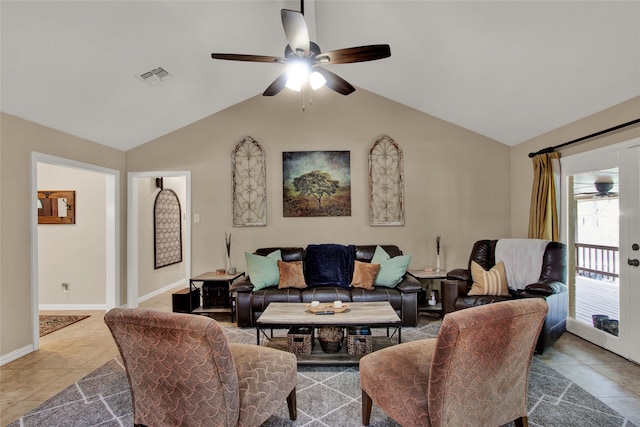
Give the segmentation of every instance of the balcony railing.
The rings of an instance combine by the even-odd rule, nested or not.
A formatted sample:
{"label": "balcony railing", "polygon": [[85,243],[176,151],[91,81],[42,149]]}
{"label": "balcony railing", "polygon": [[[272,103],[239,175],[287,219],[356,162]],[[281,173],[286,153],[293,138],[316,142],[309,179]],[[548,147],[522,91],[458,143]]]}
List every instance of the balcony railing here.
{"label": "balcony railing", "polygon": [[584,277],[588,277],[593,279],[614,282],[619,276],[619,270],[618,247],[577,243],[575,244],[576,258],[576,270],[577,274]]}

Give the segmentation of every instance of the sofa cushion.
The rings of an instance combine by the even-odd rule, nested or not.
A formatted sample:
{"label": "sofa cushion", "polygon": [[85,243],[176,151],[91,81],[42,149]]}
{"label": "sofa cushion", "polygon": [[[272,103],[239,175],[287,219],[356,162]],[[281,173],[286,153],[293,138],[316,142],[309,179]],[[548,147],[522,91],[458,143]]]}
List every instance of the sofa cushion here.
{"label": "sofa cushion", "polygon": [[387,252],[382,247],[378,246],[371,261],[372,264],[380,264],[380,269],[374,282],[374,286],[394,287],[401,282],[411,260],[411,255],[402,255],[391,258]]}
{"label": "sofa cushion", "polygon": [[370,290],[366,290],[363,288],[353,288],[351,291],[351,302],[377,302],[388,301],[394,310],[398,312],[402,311],[403,299],[403,294],[396,288],[379,287]]}
{"label": "sofa cushion", "polygon": [[278,259],[277,263],[279,271],[279,282],[278,287],[279,289],[292,288],[296,288],[303,289],[307,287],[304,276],[303,270],[302,261],[285,262]]}
{"label": "sofa cushion", "polygon": [[252,254],[245,251],[245,256],[247,267],[247,271],[255,290],[263,289],[272,286],[278,286],[280,274],[278,268],[277,261],[282,259],[280,250],[276,250],[263,257],[263,256]]}
{"label": "sofa cushion", "polygon": [[404,255],[397,245],[386,245],[356,245],[356,260],[370,263],[373,257],[378,246],[383,248],[388,255],[393,258],[394,256]]}
{"label": "sofa cushion", "polygon": [[254,254],[262,256],[266,256],[271,253],[279,249],[281,253],[281,260],[286,262],[295,261],[304,261],[304,254],[305,250],[301,247],[268,247],[266,248],[260,248],[255,250]]}
{"label": "sofa cushion", "polygon": [[309,287],[303,290],[300,290],[302,302],[309,303],[312,301],[319,301],[323,303],[328,302],[332,302],[338,300],[345,302],[349,302],[352,301],[352,295],[353,289],[335,286],[325,286],[323,287]]}
{"label": "sofa cushion", "polygon": [[302,290],[294,288],[280,289],[276,287],[267,288],[252,292],[252,296],[250,302],[251,312],[255,313],[262,313],[270,303],[274,302],[297,303],[303,302],[301,295]]}
{"label": "sofa cushion", "polygon": [[469,296],[485,295],[504,296],[509,295],[506,275],[504,263],[500,262],[488,271],[473,260],[471,263],[471,274],[473,282],[471,289],[468,293]]}
{"label": "sofa cushion", "polygon": [[337,286],[345,288],[349,288],[353,272],[353,268],[355,257],[355,245],[346,246],[337,244],[313,244],[306,247],[305,257],[306,257],[304,266],[306,283],[310,287]]}
{"label": "sofa cushion", "polygon": [[353,278],[351,282],[351,286],[367,289],[373,289],[374,285],[374,281],[380,268],[380,264],[374,264],[362,262],[356,260],[354,263],[354,267]]}

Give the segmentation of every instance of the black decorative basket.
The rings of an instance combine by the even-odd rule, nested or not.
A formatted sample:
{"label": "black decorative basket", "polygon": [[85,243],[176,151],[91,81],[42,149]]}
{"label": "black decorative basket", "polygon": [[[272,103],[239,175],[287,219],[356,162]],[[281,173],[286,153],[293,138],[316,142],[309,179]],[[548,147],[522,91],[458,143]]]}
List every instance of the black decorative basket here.
{"label": "black decorative basket", "polygon": [[339,352],[342,348],[342,344],[344,337],[344,333],[341,327],[326,326],[318,328],[318,340],[321,346],[322,350],[326,353],[335,353]]}

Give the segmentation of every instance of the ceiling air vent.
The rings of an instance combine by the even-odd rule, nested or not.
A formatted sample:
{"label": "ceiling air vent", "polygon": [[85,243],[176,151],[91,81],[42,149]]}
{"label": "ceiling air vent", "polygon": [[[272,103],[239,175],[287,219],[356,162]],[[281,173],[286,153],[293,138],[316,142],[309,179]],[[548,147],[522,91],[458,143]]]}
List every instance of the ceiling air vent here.
{"label": "ceiling air vent", "polygon": [[148,85],[151,86],[158,84],[170,78],[171,76],[166,70],[161,67],[152,70],[138,75],[137,76],[139,79]]}

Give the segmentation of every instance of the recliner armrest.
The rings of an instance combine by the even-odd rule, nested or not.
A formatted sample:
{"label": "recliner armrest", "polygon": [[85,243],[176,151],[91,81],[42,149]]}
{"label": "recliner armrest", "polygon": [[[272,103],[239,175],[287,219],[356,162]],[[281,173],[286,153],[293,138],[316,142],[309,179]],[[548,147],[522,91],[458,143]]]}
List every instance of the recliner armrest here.
{"label": "recliner armrest", "polygon": [[447,279],[441,281],[441,296],[443,311],[443,315],[449,313],[456,311],[455,306],[456,299],[461,295],[466,295],[468,286],[468,282],[464,280],[451,280]]}
{"label": "recliner armrest", "polygon": [[252,291],[254,287],[250,280],[249,276],[245,276],[240,278],[233,282],[229,289],[230,292],[250,292]]}
{"label": "recliner armrest", "polygon": [[567,288],[565,284],[557,281],[551,282],[540,282],[531,284],[526,286],[524,290],[527,293],[535,295],[540,295],[547,296],[564,292],[567,292]]}
{"label": "recliner armrest", "polygon": [[471,281],[471,275],[469,270],[458,268],[460,269],[455,269],[448,272],[447,275],[447,280],[460,280],[468,282]]}
{"label": "recliner armrest", "polygon": [[419,280],[412,275],[408,273],[404,275],[402,281],[395,287],[401,292],[417,292],[422,290],[422,285]]}

